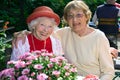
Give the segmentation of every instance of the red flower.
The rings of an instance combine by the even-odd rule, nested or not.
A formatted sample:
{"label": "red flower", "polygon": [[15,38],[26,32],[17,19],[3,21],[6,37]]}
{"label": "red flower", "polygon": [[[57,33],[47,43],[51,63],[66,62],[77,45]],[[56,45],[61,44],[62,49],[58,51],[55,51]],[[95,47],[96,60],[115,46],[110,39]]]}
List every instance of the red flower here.
{"label": "red flower", "polygon": [[83,80],[99,80],[98,76],[91,74],[90,74],[86,76]]}

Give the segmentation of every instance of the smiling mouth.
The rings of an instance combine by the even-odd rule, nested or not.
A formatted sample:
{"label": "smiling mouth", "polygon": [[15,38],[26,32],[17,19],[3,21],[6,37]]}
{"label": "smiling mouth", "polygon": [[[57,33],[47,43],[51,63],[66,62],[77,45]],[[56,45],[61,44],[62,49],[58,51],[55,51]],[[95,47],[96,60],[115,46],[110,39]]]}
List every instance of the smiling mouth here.
{"label": "smiling mouth", "polygon": [[79,23],[74,23],[73,26],[77,26],[81,24]]}
{"label": "smiling mouth", "polygon": [[40,33],[42,34],[39,35],[43,36],[47,36],[47,34]]}

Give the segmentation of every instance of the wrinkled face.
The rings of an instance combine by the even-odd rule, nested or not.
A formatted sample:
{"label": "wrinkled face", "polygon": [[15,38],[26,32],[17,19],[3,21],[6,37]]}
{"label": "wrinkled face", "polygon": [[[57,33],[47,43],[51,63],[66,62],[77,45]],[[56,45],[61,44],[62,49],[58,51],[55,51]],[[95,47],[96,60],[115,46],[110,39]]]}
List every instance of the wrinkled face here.
{"label": "wrinkled face", "polygon": [[67,22],[69,26],[70,26],[72,30],[76,32],[80,30],[86,26],[87,25],[86,21],[87,23],[87,18],[82,10],[78,10],[77,8],[77,10],[73,9],[71,9],[67,15]]}
{"label": "wrinkled face", "polygon": [[39,22],[35,27],[34,32],[34,36],[39,39],[42,40],[44,40],[48,38],[52,33],[54,29],[54,23],[55,23],[53,19],[49,18],[42,18]]}

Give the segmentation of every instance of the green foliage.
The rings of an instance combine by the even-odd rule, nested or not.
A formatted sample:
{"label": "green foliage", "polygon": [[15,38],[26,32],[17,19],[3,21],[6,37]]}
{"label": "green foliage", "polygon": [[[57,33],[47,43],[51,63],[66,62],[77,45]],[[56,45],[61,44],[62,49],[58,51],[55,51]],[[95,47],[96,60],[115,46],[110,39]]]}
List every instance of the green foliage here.
{"label": "green foliage", "polygon": [[[1,5],[0,6],[0,20],[8,21],[11,23],[8,25],[13,26],[14,26],[16,30],[17,31],[24,30],[22,29],[27,29],[26,19],[28,16],[33,10],[34,9],[39,6],[48,6],[52,8],[60,17],[62,19],[63,14],[63,10],[66,4],[72,0],[21,0],[23,1],[19,0],[0,0]],[[82,0],[86,2],[86,3],[89,7],[93,14],[94,14],[95,11],[98,5],[102,4],[106,1],[104,0]],[[117,0],[118,4],[120,1],[120,0]],[[61,23],[59,26],[60,27],[62,27]]]}
{"label": "green foliage", "polygon": [[7,59],[7,54],[5,54],[5,50],[6,48],[10,48],[12,46],[8,43],[5,43],[6,39],[7,35],[6,37],[5,31],[4,29],[4,31],[0,33],[0,64],[3,66],[0,66],[0,70],[4,69],[5,67],[6,69],[6,59],[7,61],[6,57]]}
{"label": "green foliage", "polygon": [[89,7],[92,13],[92,15],[93,15],[97,7],[98,6],[104,3],[106,1],[104,0],[84,0],[85,2]]}

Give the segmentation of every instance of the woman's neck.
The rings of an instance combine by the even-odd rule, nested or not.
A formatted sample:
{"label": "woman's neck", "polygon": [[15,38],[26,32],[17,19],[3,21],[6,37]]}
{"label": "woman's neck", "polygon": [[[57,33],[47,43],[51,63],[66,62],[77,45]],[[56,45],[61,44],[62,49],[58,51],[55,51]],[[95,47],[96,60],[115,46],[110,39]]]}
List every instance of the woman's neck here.
{"label": "woman's neck", "polygon": [[75,32],[76,34],[80,36],[80,37],[85,36],[92,32],[93,30],[93,29],[87,26],[88,27],[85,27],[80,30]]}

